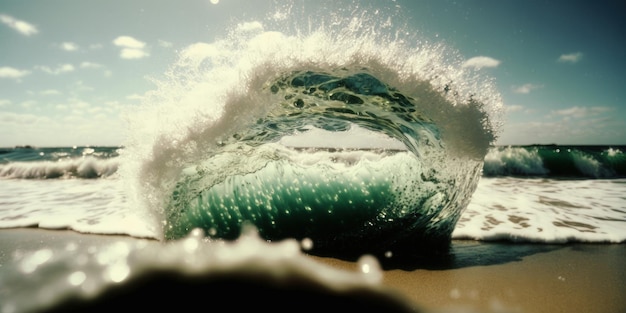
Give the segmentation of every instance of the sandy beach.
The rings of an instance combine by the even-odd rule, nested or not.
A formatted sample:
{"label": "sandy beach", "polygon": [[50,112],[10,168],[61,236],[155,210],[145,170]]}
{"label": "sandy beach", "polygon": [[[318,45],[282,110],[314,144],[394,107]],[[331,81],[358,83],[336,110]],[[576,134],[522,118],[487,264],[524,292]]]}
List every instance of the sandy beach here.
{"label": "sandy beach", "polygon": [[[450,254],[446,259],[402,268],[384,269],[383,286],[429,312],[567,312],[605,313],[626,312],[626,244],[577,244],[559,245],[490,243],[471,241],[453,241]],[[0,270],[12,261],[14,254],[45,248],[62,248],[72,242],[97,245],[121,241],[130,241],[138,239],[124,236],[87,235],[65,230],[47,230],[26,228],[0,230]],[[356,263],[331,258],[311,257],[316,260],[329,266],[350,271],[356,270]]]}
{"label": "sandy beach", "polygon": [[[398,269],[385,271],[384,283],[406,295],[413,301],[425,307],[446,312],[584,312],[626,312],[626,245],[581,244],[561,245],[506,244],[454,241],[452,251],[458,259],[446,268],[402,270]],[[355,265],[326,258],[325,261],[330,264],[348,269]]]}

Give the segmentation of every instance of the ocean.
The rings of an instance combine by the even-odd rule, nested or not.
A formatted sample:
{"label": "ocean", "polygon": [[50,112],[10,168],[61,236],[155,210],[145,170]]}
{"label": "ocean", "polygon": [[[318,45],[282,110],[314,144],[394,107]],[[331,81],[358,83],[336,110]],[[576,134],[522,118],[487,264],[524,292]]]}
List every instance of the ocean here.
{"label": "ocean", "polygon": [[[307,271],[306,280],[321,280],[331,288],[359,288],[380,284],[380,272],[345,273],[329,268],[318,268],[303,256],[311,243],[306,240],[279,240],[269,243],[252,230],[235,240],[236,245],[224,245],[205,238],[203,232],[192,232],[181,239],[170,239],[165,247],[155,245],[160,236],[145,215],[133,206],[120,169],[124,161],[124,147],[65,147],[51,148],[18,147],[0,149],[0,228],[11,229],[23,227],[73,231],[84,234],[121,235],[140,239],[137,243],[115,242],[94,250],[94,245],[79,241],[72,245],[31,250],[25,248],[17,254],[5,255],[0,274],[2,312],[35,312],[66,309],[71,306],[60,301],[74,294],[85,297],[96,295],[102,297],[100,302],[92,300],[98,308],[107,309],[102,303],[106,298],[97,292],[142,273],[153,273],[162,267],[191,271],[191,275],[214,275],[215,270],[224,271],[224,263],[234,272],[252,268],[265,273],[277,270],[291,272],[295,276]],[[511,146],[490,148],[476,189],[451,234],[452,240],[469,240],[479,242],[507,242],[521,245],[531,243],[543,245],[586,243],[592,244],[621,243],[626,242],[626,184],[623,146],[584,147],[552,146]],[[364,268],[380,268],[383,263],[365,253],[357,262]],[[376,295],[358,293],[358,297],[381,297]],[[438,262],[436,256],[424,264]],[[556,169],[549,167],[549,161],[558,165]],[[460,256],[468,258],[473,251]],[[404,310],[384,308],[391,312]]]}
{"label": "ocean", "polygon": [[[619,243],[626,241],[626,210],[624,206],[626,182],[626,157],[623,152],[626,146],[578,146],[535,145],[531,146],[499,146],[490,148],[485,158],[483,170],[475,192],[454,228],[451,238],[493,241],[504,240],[516,242],[562,243],[572,242]],[[138,210],[131,207],[125,183],[118,170],[124,161],[124,147],[17,147],[0,149],[0,199],[0,228],[33,227],[52,229],[68,229],[83,233],[116,234],[156,239],[160,236]]]}
{"label": "ocean", "polygon": [[[132,301],[158,298],[162,287],[192,297],[202,297],[192,277],[204,277],[219,285],[212,290],[218,299],[243,286],[250,275],[299,286],[314,285],[325,295],[357,290],[362,298],[378,297],[383,268],[435,260],[448,254],[452,240],[503,241],[515,244],[625,243],[626,239],[626,146],[494,146],[502,120],[502,100],[492,79],[461,65],[461,55],[443,45],[430,43],[392,29],[387,19],[365,14],[337,19],[322,27],[305,29],[276,26],[288,22],[276,14],[269,21],[240,23],[215,42],[190,44],[162,78],[153,79],[157,88],[145,95],[143,105],[127,110],[128,139],[116,147],[8,147],[0,150],[0,229],[35,228],[131,238],[97,246],[80,241],[60,247],[52,244],[32,251],[25,249],[4,257],[0,275],[0,313],[60,311],[76,307],[91,311],[108,309],[122,287],[139,289]],[[360,267],[357,273],[328,268],[311,261],[306,254],[354,261]],[[387,312],[409,312],[406,306],[387,299]],[[266,289],[247,285],[253,293]],[[147,285],[136,285],[139,279],[147,279]],[[305,283],[293,283],[294,276]]]}

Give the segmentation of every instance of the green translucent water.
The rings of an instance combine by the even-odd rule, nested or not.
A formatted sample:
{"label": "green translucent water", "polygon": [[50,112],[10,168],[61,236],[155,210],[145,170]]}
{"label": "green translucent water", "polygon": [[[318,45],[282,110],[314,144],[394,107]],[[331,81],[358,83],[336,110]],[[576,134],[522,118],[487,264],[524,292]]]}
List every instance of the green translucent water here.
{"label": "green translucent water", "polygon": [[[267,84],[267,92],[276,103],[266,116],[218,145],[210,155],[185,169],[175,188],[166,211],[165,238],[170,239],[184,237],[194,228],[201,227],[209,237],[237,239],[243,223],[253,223],[263,238],[271,241],[285,238],[312,239],[315,248],[321,251],[355,253],[369,252],[380,253],[398,248],[405,249],[447,241],[461,212],[475,188],[482,163],[473,159],[449,156],[436,125],[419,112],[419,102],[426,100],[407,97],[366,73],[341,70],[333,74],[305,71],[292,73]],[[355,129],[362,129],[371,135],[372,140],[391,140],[403,149],[389,148],[382,144],[377,148],[344,148],[336,139]],[[306,142],[298,142],[298,135],[316,132],[329,138],[321,138],[328,146],[308,146]],[[288,136],[296,146],[285,144],[282,140]]]}

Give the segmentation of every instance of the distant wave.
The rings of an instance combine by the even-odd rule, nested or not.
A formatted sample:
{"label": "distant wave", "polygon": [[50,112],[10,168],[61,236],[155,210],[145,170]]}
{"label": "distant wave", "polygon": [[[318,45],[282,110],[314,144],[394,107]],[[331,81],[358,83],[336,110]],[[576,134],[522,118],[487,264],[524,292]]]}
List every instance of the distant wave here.
{"label": "distant wave", "polygon": [[0,178],[9,179],[42,179],[65,178],[75,178],[88,179],[108,177],[116,173],[120,162],[117,158],[123,149],[122,147],[112,146],[82,147],[45,147],[41,148],[29,146],[19,146],[12,148],[0,148]]}
{"label": "distant wave", "polygon": [[0,178],[25,179],[42,179],[65,178],[80,178],[87,179],[108,177],[116,173],[118,169],[119,163],[117,158],[102,159],[94,157],[85,157],[83,158],[74,158],[55,161],[14,162],[6,164],[0,165]]}
{"label": "distant wave", "polygon": [[[622,178],[626,177],[626,156],[623,151],[626,150],[625,146],[585,146],[534,145],[530,146],[501,146],[491,147],[485,157],[482,176],[487,177],[546,177],[576,179],[580,178],[589,179],[599,179]],[[17,148],[0,150],[0,178],[11,179],[33,179],[72,178],[83,179],[104,178],[114,175],[123,161],[117,157],[124,148],[114,147],[102,147],[90,150],[83,150],[70,147],[60,147],[56,148],[31,149]]]}
{"label": "distant wave", "polygon": [[488,177],[503,176],[516,176],[570,178],[621,178],[626,177],[626,157],[623,153],[625,146],[567,146],[547,145],[545,146],[506,146],[494,147],[486,154],[483,170],[483,175]]}

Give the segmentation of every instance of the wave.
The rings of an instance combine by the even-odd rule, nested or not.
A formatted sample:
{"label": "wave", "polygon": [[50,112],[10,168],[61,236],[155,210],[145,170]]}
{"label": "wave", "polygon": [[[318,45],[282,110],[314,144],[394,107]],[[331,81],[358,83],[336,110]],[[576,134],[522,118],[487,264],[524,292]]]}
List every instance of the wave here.
{"label": "wave", "polygon": [[626,177],[626,157],[623,152],[625,147],[621,146],[612,147],[608,146],[564,146],[548,145],[546,146],[509,146],[493,147],[486,156],[483,169],[483,175],[487,177],[506,176],[550,177],[563,178],[621,178]]}
{"label": "wave", "polygon": [[0,178],[11,179],[49,179],[62,178],[66,179],[73,178],[89,179],[110,177],[117,172],[119,165],[119,159],[115,158],[104,159],[95,157],[82,157],[80,158],[65,158],[54,161],[13,162],[6,164],[0,164]]}
{"label": "wave", "polygon": [[476,187],[485,154],[497,136],[501,101],[492,81],[465,67],[456,53],[441,45],[397,37],[396,29],[390,29],[392,36],[381,35],[380,29],[374,30],[365,15],[307,31],[267,31],[261,22],[242,23],[230,32],[228,37],[211,43],[197,43],[183,50],[164,80],[155,80],[158,89],[146,95],[144,105],[130,115],[132,138],[126,143],[129,159],[120,170],[124,176],[136,180],[133,199],[142,207],[162,240],[181,238],[195,228],[202,228],[209,237],[234,239],[244,223],[252,223],[267,241],[288,238],[309,239],[319,253],[362,255],[413,252],[419,247],[446,246],[456,222]]}
{"label": "wave", "polygon": [[0,148],[0,178],[9,179],[52,179],[56,178],[69,179],[89,179],[110,177],[116,173],[121,162],[118,158],[125,148],[116,146],[54,147],[17,146],[13,148]]}

